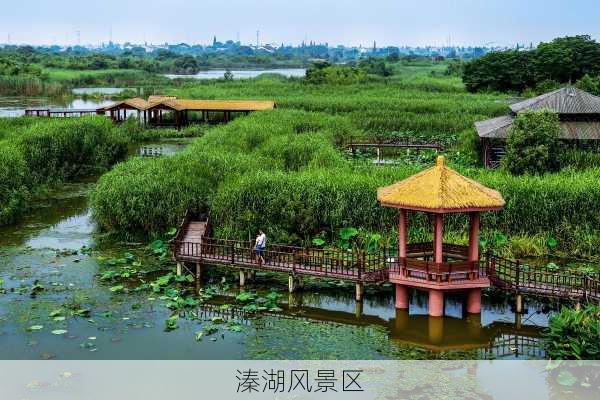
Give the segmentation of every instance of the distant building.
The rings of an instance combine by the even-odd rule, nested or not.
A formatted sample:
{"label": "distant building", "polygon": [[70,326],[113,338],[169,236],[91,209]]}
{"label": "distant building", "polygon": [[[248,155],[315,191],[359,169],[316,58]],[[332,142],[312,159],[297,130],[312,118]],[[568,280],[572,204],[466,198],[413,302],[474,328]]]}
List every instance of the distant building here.
{"label": "distant building", "polygon": [[536,111],[549,110],[556,112],[559,116],[561,128],[559,140],[581,147],[598,149],[600,145],[600,97],[591,94],[573,87],[566,87],[520,102],[511,105],[509,115],[482,121],[476,122],[475,126],[481,142],[482,156],[484,165],[489,168],[497,167],[505,153],[506,139],[515,117],[521,112],[528,110]]}

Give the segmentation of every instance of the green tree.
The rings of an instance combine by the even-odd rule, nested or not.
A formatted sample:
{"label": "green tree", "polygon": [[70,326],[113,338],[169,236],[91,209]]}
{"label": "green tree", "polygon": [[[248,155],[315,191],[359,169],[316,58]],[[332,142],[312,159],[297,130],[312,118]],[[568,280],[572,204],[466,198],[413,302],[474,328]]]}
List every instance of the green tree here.
{"label": "green tree", "polygon": [[600,74],[600,44],[588,36],[574,36],[555,39],[548,43],[542,43],[535,49],[526,51],[518,50],[511,50],[489,53],[466,64],[464,69],[463,80],[467,89],[472,92],[488,90],[501,91],[521,91],[534,88],[542,82],[556,82],[560,84],[575,82],[587,74],[594,75]]}
{"label": "green tree", "polygon": [[224,74],[223,78],[227,81],[233,81],[234,77],[233,72],[232,74],[231,70],[227,69]]}
{"label": "green tree", "polygon": [[593,77],[588,74],[586,74],[576,83],[576,87],[580,89],[600,97],[600,76],[595,76]]}
{"label": "green tree", "polygon": [[536,174],[556,170],[558,165],[558,141],[560,126],[558,115],[551,111],[546,110],[542,111],[526,111],[519,114],[514,121],[507,138],[506,155],[503,160],[505,167],[512,173],[516,175],[525,173]]}

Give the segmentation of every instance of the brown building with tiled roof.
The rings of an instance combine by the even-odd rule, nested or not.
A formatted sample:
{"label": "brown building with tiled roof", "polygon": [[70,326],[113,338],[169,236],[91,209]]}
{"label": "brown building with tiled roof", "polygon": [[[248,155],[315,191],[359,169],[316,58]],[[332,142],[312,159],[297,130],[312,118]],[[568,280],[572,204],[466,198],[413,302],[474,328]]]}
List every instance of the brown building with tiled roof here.
{"label": "brown building with tiled roof", "polygon": [[506,139],[514,119],[519,113],[527,110],[531,111],[550,110],[558,114],[561,126],[560,139],[566,142],[577,141],[578,145],[598,147],[600,143],[600,98],[574,87],[566,87],[511,105],[509,115],[482,121],[476,122],[475,126],[481,141],[483,162],[488,167],[492,168],[497,167],[504,153]]}

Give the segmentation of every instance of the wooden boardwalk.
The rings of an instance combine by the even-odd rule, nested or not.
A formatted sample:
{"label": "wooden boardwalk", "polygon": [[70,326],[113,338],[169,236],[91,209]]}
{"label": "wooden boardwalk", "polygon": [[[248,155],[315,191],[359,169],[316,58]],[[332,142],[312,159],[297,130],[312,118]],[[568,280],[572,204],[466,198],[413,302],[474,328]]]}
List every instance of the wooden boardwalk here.
{"label": "wooden boardwalk", "polygon": [[[277,245],[268,245],[264,252],[265,263],[259,262],[256,257],[253,242],[210,238],[208,222],[190,220],[186,217],[182,223],[172,243],[174,258],[178,263],[211,264],[231,266],[244,270],[260,270],[287,273],[291,276],[311,276],[351,281],[360,284],[369,282],[374,283],[389,282],[391,275],[400,273],[399,262],[394,251],[387,249],[371,253],[359,250],[324,249]],[[529,265],[495,256],[489,252],[480,263],[442,263],[448,265],[447,270],[433,270],[427,259],[429,252],[426,244],[416,244],[409,247],[409,257],[403,262],[411,265],[410,278],[422,282],[441,282],[466,284],[472,280],[488,279],[495,286],[501,289],[517,293],[584,301],[600,302],[600,277],[598,273],[588,274],[576,270],[554,269],[546,267]],[[459,253],[461,246],[451,245],[443,245],[448,247],[448,251]],[[416,260],[423,257],[424,261]]]}

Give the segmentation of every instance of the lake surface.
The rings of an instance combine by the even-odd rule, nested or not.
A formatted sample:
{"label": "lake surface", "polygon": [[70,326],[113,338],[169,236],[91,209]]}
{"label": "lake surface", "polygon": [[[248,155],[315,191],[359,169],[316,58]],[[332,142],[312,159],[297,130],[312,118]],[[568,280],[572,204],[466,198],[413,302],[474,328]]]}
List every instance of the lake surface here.
{"label": "lake surface", "polygon": [[[231,70],[234,79],[248,79],[256,77],[263,74],[278,74],[287,77],[304,77],[306,73],[306,69],[300,68],[296,68],[292,69],[277,69],[255,70]],[[208,79],[219,79],[224,77],[226,70],[222,69],[217,70],[213,70],[201,71],[197,74],[193,75],[187,75],[167,74],[166,77],[173,79],[177,78]]]}
{"label": "lake surface", "polygon": [[[143,287],[143,282],[151,282],[172,270],[173,265],[169,258],[161,262],[144,244],[119,244],[103,241],[95,232],[96,228],[88,204],[88,197],[95,184],[95,178],[85,182],[64,185],[41,200],[22,222],[15,226],[0,228],[0,277],[3,281],[0,296],[0,359],[380,359],[436,358],[441,350],[451,358],[543,358],[539,337],[555,305],[528,300],[526,314],[517,317],[511,310],[512,300],[494,292],[484,293],[482,314],[475,316],[464,314],[462,299],[457,296],[447,296],[445,318],[434,318],[427,316],[427,296],[418,292],[412,293],[409,312],[395,310],[393,286],[367,286],[363,304],[354,302],[354,285],[333,280],[308,280],[304,292],[287,294],[287,275],[261,273],[243,290],[239,288],[235,271],[221,267],[206,267],[202,281],[179,284],[179,290],[194,298],[198,292],[211,294],[201,304],[178,311],[169,309],[166,296]],[[277,307],[268,311],[253,313],[245,310],[236,297],[245,290],[261,297],[276,296]],[[121,261],[138,267],[139,275],[123,281],[101,280],[100,275],[118,269]],[[181,150],[189,141],[168,140],[140,145],[130,151],[139,155],[143,148],[163,146],[163,156]],[[174,320],[176,327],[166,330],[168,320]]]}
{"label": "lake surface", "polygon": [[83,95],[88,94],[86,95],[95,94],[112,95],[121,93],[129,89],[123,88],[117,88],[97,87],[91,88],[76,88],[72,90],[72,93],[78,95]]}
{"label": "lake surface", "polygon": [[55,99],[43,98],[19,97],[0,97],[0,117],[15,117],[24,116],[26,108],[56,108],[79,109],[96,109],[113,103],[115,101],[109,100],[96,100],[72,99],[67,101],[63,101]]}

